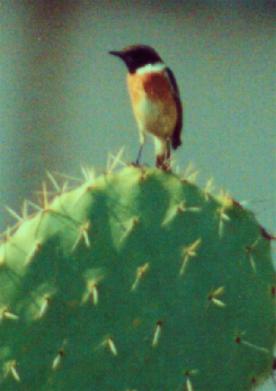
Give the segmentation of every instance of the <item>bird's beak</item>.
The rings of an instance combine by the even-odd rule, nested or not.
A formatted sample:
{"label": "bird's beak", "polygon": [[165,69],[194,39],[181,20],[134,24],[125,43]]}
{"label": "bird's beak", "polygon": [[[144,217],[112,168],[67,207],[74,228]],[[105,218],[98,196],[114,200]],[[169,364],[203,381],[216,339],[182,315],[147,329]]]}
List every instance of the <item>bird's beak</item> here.
{"label": "bird's beak", "polygon": [[122,54],[123,56],[122,52],[118,51],[109,51],[109,54],[122,58]]}

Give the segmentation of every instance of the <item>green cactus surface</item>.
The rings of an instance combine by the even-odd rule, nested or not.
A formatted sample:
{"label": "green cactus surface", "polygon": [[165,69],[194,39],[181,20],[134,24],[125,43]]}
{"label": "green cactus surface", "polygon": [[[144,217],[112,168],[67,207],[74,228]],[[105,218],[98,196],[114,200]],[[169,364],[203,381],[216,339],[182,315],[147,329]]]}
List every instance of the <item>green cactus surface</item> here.
{"label": "green cactus surface", "polygon": [[69,191],[60,191],[50,202],[44,186],[42,208],[34,215],[20,217],[16,229],[6,233],[0,247],[0,389],[6,391],[243,391],[252,390],[271,375],[275,337],[275,274],[271,257],[271,238],[255,219],[254,215],[228,196],[215,197],[175,174],[155,169],[129,166],[115,172],[88,179],[81,186]]}

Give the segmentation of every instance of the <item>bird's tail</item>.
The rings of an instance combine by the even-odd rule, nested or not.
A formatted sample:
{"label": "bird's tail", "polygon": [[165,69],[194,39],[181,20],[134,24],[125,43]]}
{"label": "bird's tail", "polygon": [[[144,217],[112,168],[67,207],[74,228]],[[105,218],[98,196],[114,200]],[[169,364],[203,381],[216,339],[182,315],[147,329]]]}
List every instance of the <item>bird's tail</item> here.
{"label": "bird's tail", "polygon": [[175,132],[172,137],[171,140],[171,144],[173,149],[176,149],[182,144],[180,136],[180,132]]}

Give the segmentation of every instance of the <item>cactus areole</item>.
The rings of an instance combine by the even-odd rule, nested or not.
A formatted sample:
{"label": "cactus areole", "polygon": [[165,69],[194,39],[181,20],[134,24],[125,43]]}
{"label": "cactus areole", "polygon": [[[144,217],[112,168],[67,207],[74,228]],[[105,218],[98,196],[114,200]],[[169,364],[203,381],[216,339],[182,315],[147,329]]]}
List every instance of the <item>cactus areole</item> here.
{"label": "cactus areole", "polygon": [[184,391],[247,391],[255,388],[271,375],[273,362],[273,347],[275,340],[275,274],[271,257],[271,241],[269,236],[260,226],[251,212],[243,208],[228,196],[216,197],[172,173],[138,167],[127,167],[119,171],[88,180],[79,187],[69,191],[61,191],[49,202],[45,188],[42,209],[30,217],[24,214],[13,231],[7,231],[0,248],[0,389],[4,391]]}

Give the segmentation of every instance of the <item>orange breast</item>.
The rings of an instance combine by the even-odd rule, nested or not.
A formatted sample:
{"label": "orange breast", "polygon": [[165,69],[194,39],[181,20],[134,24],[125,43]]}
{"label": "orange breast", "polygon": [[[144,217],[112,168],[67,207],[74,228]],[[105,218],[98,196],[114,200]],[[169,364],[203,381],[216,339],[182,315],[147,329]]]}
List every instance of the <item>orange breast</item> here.
{"label": "orange breast", "polygon": [[134,113],[139,127],[141,131],[146,131],[154,134],[160,137],[169,137],[173,132],[176,122],[177,114],[174,99],[169,81],[163,72],[154,72],[156,73],[135,74],[128,74],[127,80],[129,93],[132,103]]}
{"label": "orange breast", "polygon": [[147,73],[143,75],[135,74],[128,74],[127,79],[128,87],[131,99],[132,99],[133,103],[138,103],[139,100],[144,97],[145,92],[149,99],[155,100],[170,101],[172,97],[171,91],[171,87],[168,80],[164,74],[160,72],[156,73]]}

